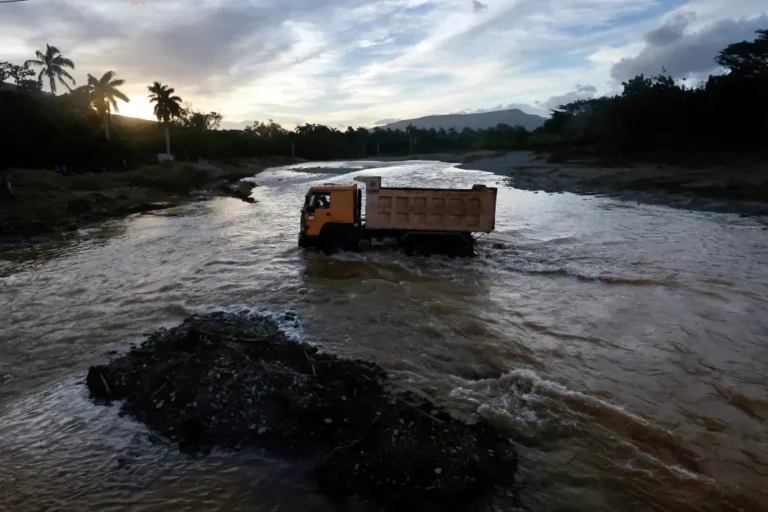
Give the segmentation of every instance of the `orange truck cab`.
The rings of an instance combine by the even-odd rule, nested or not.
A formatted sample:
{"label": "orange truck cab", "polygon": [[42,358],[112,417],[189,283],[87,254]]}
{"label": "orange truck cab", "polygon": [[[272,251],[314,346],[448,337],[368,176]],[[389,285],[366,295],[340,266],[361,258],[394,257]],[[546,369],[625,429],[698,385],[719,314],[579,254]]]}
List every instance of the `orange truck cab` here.
{"label": "orange truck cab", "polygon": [[306,196],[301,215],[299,245],[303,247],[316,246],[322,235],[327,236],[329,232],[335,232],[356,230],[361,227],[361,191],[356,184],[352,185],[342,185],[326,184],[321,186],[311,187]]}

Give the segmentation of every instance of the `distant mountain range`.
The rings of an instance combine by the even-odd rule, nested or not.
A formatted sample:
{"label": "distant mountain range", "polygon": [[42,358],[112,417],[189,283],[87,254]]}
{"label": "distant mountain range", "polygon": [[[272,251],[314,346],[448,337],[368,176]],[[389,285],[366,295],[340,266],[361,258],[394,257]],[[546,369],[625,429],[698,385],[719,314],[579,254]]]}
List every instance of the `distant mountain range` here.
{"label": "distant mountain range", "polygon": [[494,127],[500,123],[512,126],[521,126],[530,131],[542,126],[546,119],[537,115],[528,114],[518,109],[503,110],[488,112],[464,114],[434,115],[411,119],[397,121],[381,126],[385,128],[404,130],[410,124],[421,129],[442,128],[446,130],[454,128],[459,132],[466,127],[473,129],[483,129]]}

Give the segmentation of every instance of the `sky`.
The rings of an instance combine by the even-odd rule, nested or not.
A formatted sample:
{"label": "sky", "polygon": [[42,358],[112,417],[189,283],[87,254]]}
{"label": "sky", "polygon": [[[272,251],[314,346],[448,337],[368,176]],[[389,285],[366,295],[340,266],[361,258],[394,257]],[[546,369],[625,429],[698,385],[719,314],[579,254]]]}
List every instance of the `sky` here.
{"label": "sky", "polygon": [[542,116],[561,103],[617,92],[622,81],[640,73],[657,74],[664,70],[676,77],[695,80],[717,71],[713,58],[728,43],[754,38],[755,29],[768,28],[768,2],[762,0],[177,0],[32,0],[0,5],[0,61],[22,63],[50,43],[77,65],[72,75],[82,85],[88,73],[100,76],[110,69],[127,82],[122,89],[132,102],[120,105],[120,114],[153,118],[145,87],[156,80],[171,86],[198,110],[222,112],[227,128],[243,127],[251,122],[272,119],[288,127],[309,122],[338,126],[369,126],[426,115],[517,108]]}

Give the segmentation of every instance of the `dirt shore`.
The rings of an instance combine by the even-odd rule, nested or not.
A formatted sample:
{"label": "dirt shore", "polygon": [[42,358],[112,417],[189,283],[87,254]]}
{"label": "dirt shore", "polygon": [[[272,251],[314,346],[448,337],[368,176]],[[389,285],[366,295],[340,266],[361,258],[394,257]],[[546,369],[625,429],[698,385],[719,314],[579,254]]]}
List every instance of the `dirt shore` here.
{"label": "dirt shore", "polygon": [[252,202],[249,195],[254,184],[240,180],[254,175],[266,168],[296,162],[285,158],[266,158],[243,160],[226,164],[210,163],[175,163],[146,166],[130,171],[68,176],[51,170],[29,169],[10,169],[13,181],[13,197],[0,197],[0,251],[77,229],[100,220],[171,207],[192,200],[199,200],[215,196],[229,196]]}
{"label": "dirt shore", "polygon": [[736,161],[731,164],[690,167],[638,163],[624,166],[604,167],[593,161],[578,161],[553,164],[531,152],[513,152],[505,154],[486,157],[480,154],[463,155],[463,163],[457,167],[464,169],[477,169],[509,177],[509,185],[520,189],[608,196],[617,198],[690,210],[735,213],[745,215],[768,215],[768,163],[755,161],[741,162]]}
{"label": "dirt shore", "polygon": [[[320,491],[339,504],[350,497],[384,506],[386,510],[465,510],[497,485],[513,489],[518,458],[511,442],[485,423],[465,424],[416,394],[399,390],[379,366],[364,361],[344,359],[287,338],[273,319],[255,314],[215,313],[188,318],[181,326],[151,334],[143,344],[105,365],[91,367],[85,380],[93,398],[100,403],[121,400],[123,411],[186,450],[198,451],[217,446],[238,450],[253,445],[290,459],[308,462]],[[279,321],[296,322],[295,316],[287,311]]]}

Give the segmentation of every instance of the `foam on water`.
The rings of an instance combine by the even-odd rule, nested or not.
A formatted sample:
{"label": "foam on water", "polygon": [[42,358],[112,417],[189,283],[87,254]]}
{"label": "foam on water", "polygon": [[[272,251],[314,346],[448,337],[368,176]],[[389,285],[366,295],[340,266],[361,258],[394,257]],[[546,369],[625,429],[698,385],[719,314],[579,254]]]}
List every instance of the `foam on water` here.
{"label": "foam on water", "polygon": [[[630,420],[646,427],[658,429],[667,433],[672,433],[655,425],[649,421],[628,411],[624,407],[592,395],[570,389],[564,384],[543,378],[533,370],[525,368],[516,368],[506,373],[497,379],[490,379],[496,381],[504,387],[517,390],[522,389],[524,394],[519,395],[528,400],[545,400],[553,398],[561,398],[565,397],[573,399],[578,403],[586,404],[596,408],[610,410]],[[573,411],[580,414],[583,411]]]}
{"label": "foam on water", "polygon": [[203,314],[220,312],[246,316],[253,315],[269,318],[275,322],[283,333],[290,339],[303,342],[309,344],[314,344],[312,340],[309,340],[303,331],[300,320],[297,313],[292,310],[275,310],[271,308],[259,306],[251,306],[240,304],[225,306],[192,308],[189,312],[191,314]]}

